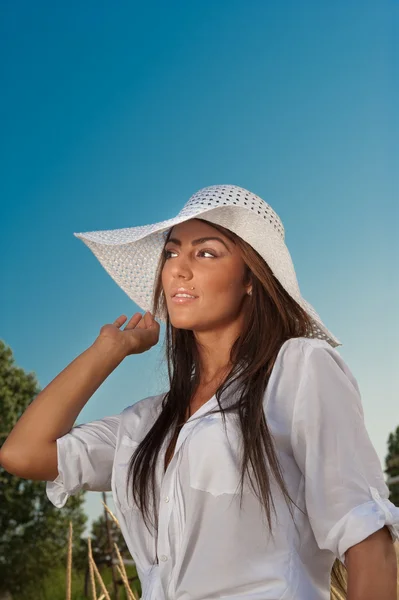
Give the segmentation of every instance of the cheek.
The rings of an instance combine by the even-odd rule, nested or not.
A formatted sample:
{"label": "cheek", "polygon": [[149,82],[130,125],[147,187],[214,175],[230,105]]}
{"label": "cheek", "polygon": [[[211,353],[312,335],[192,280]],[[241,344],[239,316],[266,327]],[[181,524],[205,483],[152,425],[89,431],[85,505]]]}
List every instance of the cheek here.
{"label": "cheek", "polygon": [[235,281],[230,279],[223,281],[219,276],[216,280],[205,282],[203,287],[205,294],[206,300],[218,306],[222,305],[226,308],[230,307],[235,308],[241,301],[242,295],[243,293],[242,286],[238,277]]}

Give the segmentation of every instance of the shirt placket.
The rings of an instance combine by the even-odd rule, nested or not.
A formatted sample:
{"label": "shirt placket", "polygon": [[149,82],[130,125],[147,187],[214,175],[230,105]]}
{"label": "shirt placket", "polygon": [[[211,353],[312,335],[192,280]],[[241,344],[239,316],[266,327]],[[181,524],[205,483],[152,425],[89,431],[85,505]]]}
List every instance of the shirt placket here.
{"label": "shirt placket", "polygon": [[195,422],[186,422],[180,431],[177,439],[173,456],[161,481],[158,520],[157,555],[162,579],[169,584],[169,575],[171,571],[171,553],[169,533],[169,525],[172,512],[175,508],[176,499],[174,496],[175,482],[177,475],[178,466],[180,462],[180,450],[183,443],[193,428]]}

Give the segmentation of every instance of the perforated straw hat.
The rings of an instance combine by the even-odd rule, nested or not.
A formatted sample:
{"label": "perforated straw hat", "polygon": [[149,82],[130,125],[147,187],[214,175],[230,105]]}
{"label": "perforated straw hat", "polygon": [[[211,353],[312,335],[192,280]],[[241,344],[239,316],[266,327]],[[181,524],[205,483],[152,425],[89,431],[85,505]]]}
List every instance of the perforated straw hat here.
{"label": "perforated straw hat", "polygon": [[153,297],[156,270],[167,232],[172,226],[193,218],[199,218],[224,227],[232,231],[251,245],[264,259],[271,269],[274,275],[289,294],[311,316],[312,330],[307,337],[325,339],[333,348],[343,344],[328,330],[311,304],[302,297],[291,257],[284,240],[285,234],[283,225],[278,215],[263,199],[243,188],[232,185],[215,185],[203,188],[190,197],[176,217],[148,225],[126,228],[78,233],[73,234],[88,246],[112,278],[143,311],[151,310]]}

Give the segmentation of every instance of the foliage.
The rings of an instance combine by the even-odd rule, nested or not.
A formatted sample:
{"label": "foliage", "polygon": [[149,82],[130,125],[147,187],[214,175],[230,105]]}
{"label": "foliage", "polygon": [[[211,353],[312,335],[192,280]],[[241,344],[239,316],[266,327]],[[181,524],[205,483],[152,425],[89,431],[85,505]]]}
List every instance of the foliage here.
{"label": "foliage", "polygon": [[[91,534],[92,542],[92,551],[94,560],[98,564],[110,564],[110,555],[105,517],[102,513],[99,518],[93,521]],[[111,536],[111,543],[116,543],[123,558],[131,559],[130,553],[127,546],[120,529],[110,517],[108,520]]]}
{"label": "foliage", "polygon": [[[65,563],[67,544],[68,526],[70,519],[74,526],[74,542],[75,568],[82,568],[85,563],[86,546],[81,538],[87,518],[83,510],[84,492],[69,499],[67,505],[61,509],[54,507],[48,499],[45,490],[46,482],[21,479],[7,472],[0,466],[0,594],[8,591],[15,596],[22,594],[25,587],[30,584],[39,583],[53,567]],[[15,365],[11,349],[0,339],[0,445],[2,445],[19,418],[40,391],[34,374],[26,372]]]}
{"label": "foliage", "polygon": [[[399,477],[399,425],[395,431],[390,433],[388,439],[388,453],[386,457],[386,467],[385,472],[389,478]],[[389,498],[391,502],[397,506],[399,506],[399,480],[395,483],[390,483],[388,486],[390,490],[390,494]]]}
{"label": "foliage", "polygon": [[[97,566],[108,567],[105,571],[110,578],[111,576],[111,555],[109,549],[108,538],[105,517],[103,514],[92,523],[91,537],[92,541],[92,554]],[[116,544],[123,559],[132,559],[131,555],[121,531],[119,525],[113,518],[109,517],[108,520],[112,545]],[[129,578],[131,576],[130,584],[131,588],[139,595],[141,595],[141,586],[137,574],[135,565],[130,565],[125,567]],[[117,558],[115,551],[113,555],[114,563]],[[116,574],[116,579],[120,581],[119,574]]]}

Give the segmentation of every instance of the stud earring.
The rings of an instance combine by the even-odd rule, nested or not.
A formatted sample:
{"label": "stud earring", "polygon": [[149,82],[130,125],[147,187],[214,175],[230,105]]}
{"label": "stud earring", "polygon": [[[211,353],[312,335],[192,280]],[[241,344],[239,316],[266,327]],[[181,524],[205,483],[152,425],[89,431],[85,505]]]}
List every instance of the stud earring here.
{"label": "stud earring", "polygon": [[252,289],[248,291],[248,295],[250,295],[251,297],[252,293]]}

